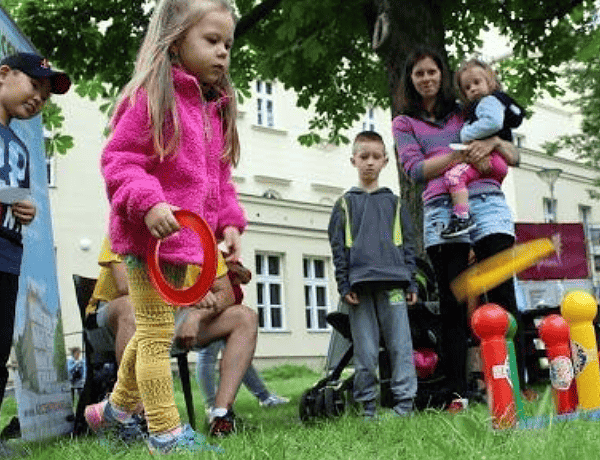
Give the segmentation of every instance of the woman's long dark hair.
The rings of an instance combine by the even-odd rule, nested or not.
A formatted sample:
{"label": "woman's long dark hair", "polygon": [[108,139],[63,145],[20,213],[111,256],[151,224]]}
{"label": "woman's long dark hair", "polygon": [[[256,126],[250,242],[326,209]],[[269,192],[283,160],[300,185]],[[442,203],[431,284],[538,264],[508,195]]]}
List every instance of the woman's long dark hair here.
{"label": "woman's long dark hair", "polygon": [[442,119],[456,108],[456,97],[452,82],[450,72],[445,63],[445,61],[437,51],[432,48],[426,47],[422,47],[417,49],[410,53],[405,62],[400,84],[401,88],[401,113],[410,116],[418,116],[424,113],[421,96],[414,87],[411,76],[414,66],[421,60],[427,57],[432,58],[440,70],[441,74],[441,80],[440,89],[437,95],[433,113],[436,119]]}

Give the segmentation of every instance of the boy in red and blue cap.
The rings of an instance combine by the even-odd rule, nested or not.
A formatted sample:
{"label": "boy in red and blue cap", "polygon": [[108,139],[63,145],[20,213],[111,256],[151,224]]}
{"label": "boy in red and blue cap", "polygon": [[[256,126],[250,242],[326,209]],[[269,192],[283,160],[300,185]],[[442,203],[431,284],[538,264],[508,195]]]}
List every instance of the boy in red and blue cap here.
{"label": "boy in red and blue cap", "polygon": [[[5,57],[0,62],[0,138],[2,142],[0,149],[0,192],[7,187],[30,189],[30,165],[28,148],[9,126],[12,119],[26,120],[38,115],[51,94],[65,94],[72,83],[65,73],[52,70],[49,65],[47,59],[32,53],[19,53]],[[22,226],[30,224],[36,215],[36,207],[28,198],[8,203],[0,202],[0,389],[0,405],[3,398],[8,376],[7,363],[12,343],[16,303],[23,250],[22,233]]]}

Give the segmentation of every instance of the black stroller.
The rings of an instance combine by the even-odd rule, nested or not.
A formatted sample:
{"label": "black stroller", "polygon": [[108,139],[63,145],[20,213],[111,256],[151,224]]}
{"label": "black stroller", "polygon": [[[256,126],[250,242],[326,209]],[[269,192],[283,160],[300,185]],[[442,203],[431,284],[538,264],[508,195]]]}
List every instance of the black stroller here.
{"label": "black stroller", "polygon": [[[342,311],[327,314],[327,321],[334,328],[332,342],[329,355],[342,355],[339,359],[331,361],[328,375],[304,392],[300,400],[299,413],[301,421],[306,422],[319,418],[335,417],[344,413],[346,408],[354,405],[353,394],[353,375],[341,380],[341,375],[353,358],[353,350],[348,315]],[[440,348],[441,322],[433,271],[429,263],[421,259],[417,259],[419,291],[419,302],[408,310],[413,346],[416,353],[424,353],[429,357],[441,356]],[[418,388],[414,406],[419,410],[429,407],[441,408],[448,402],[451,396],[445,386],[445,378],[439,364],[433,366],[431,365],[420,369],[417,364]],[[393,398],[390,388],[390,362],[387,350],[382,345],[379,356],[380,403],[382,407],[393,407]]]}

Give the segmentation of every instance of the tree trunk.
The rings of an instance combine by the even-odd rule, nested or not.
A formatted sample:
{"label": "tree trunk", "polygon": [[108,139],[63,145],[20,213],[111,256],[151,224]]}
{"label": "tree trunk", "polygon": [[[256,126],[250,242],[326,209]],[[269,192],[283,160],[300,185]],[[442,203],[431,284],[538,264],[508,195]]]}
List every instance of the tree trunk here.
{"label": "tree trunk", "polygon": [[[371,4],[371,14],[367,16],[373,18],[373,30],[375,26],[375,20],[378,14],[386,13],[389,21],[389,35],[377,50],[387,70],[392,118],[400,114],[400,101],[399,94],[401,73],[407,56],[411,51],[420,46],[426,45],[437,50],[446,58],[446,52],[444,46],[444,28],[441,11],[442,0],[374,0]],[[405,174],[396,154],[396,162],[399,174],[401,197],[409,207],[415,228],[417,254],[421,256],[425,255],[423,243],[423,208],[421,194],[424,186],[418,184],[414,184]]]}

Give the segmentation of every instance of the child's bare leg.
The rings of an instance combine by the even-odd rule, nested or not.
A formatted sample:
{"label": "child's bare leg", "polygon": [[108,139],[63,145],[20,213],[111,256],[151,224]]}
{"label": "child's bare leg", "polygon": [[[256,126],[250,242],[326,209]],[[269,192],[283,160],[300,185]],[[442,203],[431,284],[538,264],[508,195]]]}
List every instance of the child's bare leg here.
{"label": "child's bare leg", "polygon": [[256,343],[257,329],[255,316],[251,317],[244,315],[245,319],[228,338],[223,352],[222,365],[222,372],[215,400],[215,407],[230,407],[233,403],[242,380],[253,358]]}
{"label": "child's bare leg", "polygon": [[479,172],[471,165],[465,163],[461,163],[448,170],[444,175],[453,204],[453,213],[460,217],[468,217],[469,213],[469,205],[467,184],[473,176],[479,175]]}
{"label": "child's bare leg", "polygon": [[134,334],[136,329],[135,322],[134,308],[128,295],[125,295],[110,301],[108,305],[109,311],[108,319],[109,325],[115,337],[115,351],[117,363],[120,364],[126,345]]}
{"label": "child's bare leg", "polygon": [[453,213],[460,217],[468,217],[469,213],[468,188],[458,190],[454,190],[451,194],[452,199],[453,203]]}
{"label": "child's bare leg", "polygon": [[474,228],[475,224],[470,214],[469,197],[467,185],[475,177],[480,176],[479,171],[471,165],[467,164],[459,164],[445,173],[445,177],[449,186],[449,190],[453,203],[452,215],[449,223],[441,232],[442,238],[453,238],[464,234]]}
{"label": "child's bare leg", "polygon": [[199,345],[210,342],[216,338],[226,338],[226,345],[222,352],[221,374],[215,400],[215,408],[231,408],[243,377],[253,358],[257,335],[257,315],[253,310],[243,305],[237,305],[229,308],[209,321],[205,320],[201,322],[201,328],[199,340]]}

